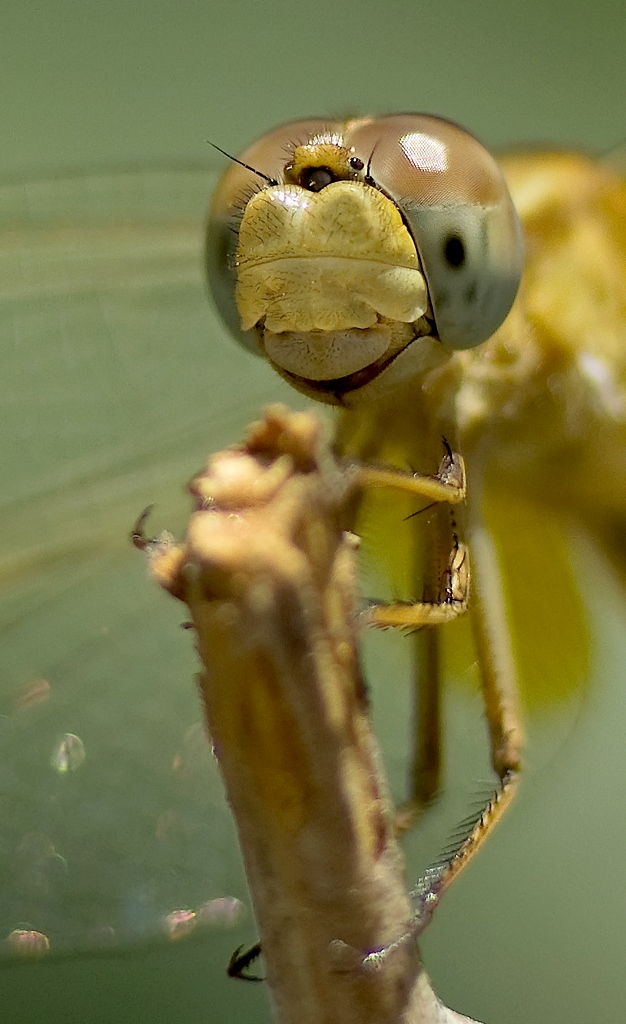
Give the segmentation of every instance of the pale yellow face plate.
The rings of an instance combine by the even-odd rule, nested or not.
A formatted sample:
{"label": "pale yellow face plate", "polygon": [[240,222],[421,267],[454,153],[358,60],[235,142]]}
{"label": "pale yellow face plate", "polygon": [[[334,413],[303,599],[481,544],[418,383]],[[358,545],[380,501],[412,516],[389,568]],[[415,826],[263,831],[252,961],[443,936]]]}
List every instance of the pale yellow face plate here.
{"label": "pale yellow face plate", "polygon": [[270,360],[286,371],[313,380],[331,379],[351,374],[386,356],[394,344],[394,332],[386,320],[408,324],[417,321],[427,310],[428,296],[415,245],[395,205],[379,191],[361,182],[338,180],[315,193],[289,183],[264,189],[248,201],[240,227],[236,258],[237,266],[236,301],[244,331],[262,322],[261,337]]}

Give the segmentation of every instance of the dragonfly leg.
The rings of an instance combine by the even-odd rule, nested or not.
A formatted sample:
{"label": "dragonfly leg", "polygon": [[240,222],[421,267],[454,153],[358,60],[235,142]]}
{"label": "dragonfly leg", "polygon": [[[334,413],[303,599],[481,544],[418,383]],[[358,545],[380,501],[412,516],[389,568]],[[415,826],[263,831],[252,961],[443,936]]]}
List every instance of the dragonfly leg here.
{"label": "dragonfly leg", "polygon": [[[453,878],[476,852],[510,801],[521,767],[523,733],[518,706],[517,681],[500,571],[492,541],[478,515],[470,516],[469,539],[472,556],[472,622],[476,645],[485,712],[489,733],[492,766],[501,783],[493,809],[488,804],[484,816],[457,857],[450,861]],[[440,733],[438,638],[436,630],[426,630],[419,638],[416,685],[417,703],[416,740],[412,771],[412,799],[399,812],[397,821],[400,832],[409,829],[437,793],[441,760]],[[382,606],[374,609],[375,624],[400,624],[392,620],[400,617],[402,607],[393,606],[389,609]],[[414,613],[427,624],[447,620],[445,608],[442,613],[417,605]],[[453,605],[454,613],[461,614],[467,606],[467,589],[465,599]],[[449,578],[458,562],[452,555]]]}
{"label": "dragonfly leg", "polygon": [[499,787],[478,815],[463,822],[451,847],[420,881],[415,894],[417,901],[416,918],[427,923],[440,897],[479,850],[512,801],[519,780],[523,735],[518,708],[517,682],[509,628],[506,618],[503,588],[496,550],[476,506],[470,503],[468,531],[473,567],[472,592],[472,615],[487,723],[489,729],[492,765],[500,781]]}
{"label": "dragonfly leg", "polygon": [[481,518],[478,505],[470,501],[468,511],[468,539],[472,557],[472,597],[471,610],[486,717],[489,733],[492,764],[500,784],[479,814],[462,823],[450,849],[445,851],[440,861],[428,871],[418,886],[422,908],[416,911],[418,917],[427,907],[429,918],[440,897],[478,851],[510,804],[515,793],[520,774],[523,733],[518,709],[517,680],[509,627],[506,619],[505,604],[501,575],[493,542]]}
{"label": "dragonfly leg", "polygon": [[[414,750],[411,763],[410,798],[396,813],[397,832],[405,832],[413,826],[439,790],[442,758],[441,736],[439,640],[435,629],[422,630],[422,626],[434,626],[450,621],[466,611],[469,586],[469,563],[466,546],[458,541],[453,520],[446,513],[439,523],[448,522],[439,532],[439,542],[448,530],[449,556],[443,575],[439,564],[439,543],[432,549],[428,571],[433,585],[428,600],[372,604],[365,614],[368,623],[381,628],[395,627],[420,632],[416,637]],[[431,503],[457,504],[465,498],[465,469],[462,457],[452,451],[446,442],[446,449],[436,477],[426,477],[363,465],[358,465],[359,483],[364,486],[393,488],[428,498]],[[424,567],[415,566],[415,579],[423,579]]]}
{"label": "dragonfly leg", "polygon": [[[453,544],[438,596],[433,600],[386,603],[373,603],[365,614],[366,623],[383,628],[394,627],[412,630],[428,625],[439,625],[449,621],[464,613],[467,607],[469,584],[469,563],[466,546],[453,533]],[[355,488],[360,489],[378,487],[397,489],[428,499],[433,503],[457,504],[465,499],[466,490],[464,461],[461,456],[454,452],[445,441],[446,450],[436,476],[430,476],[403,472],[399,470],[353,463],[347,471],[352,474]]]}
{"label": "dragonfly leg", "polygon": [[232,954],[227,968],[227,973],[229,977],[241,980],[253,982],[263,982],[265,979],[261,976],[249,973],[248,969],[253,962],[260,957],[262,950],[261,943],[259,941],[245,950],[243,946],[239,946]]}
{"label": "dragonfly leg", "polygon": [[467,546],[455,539],[454,544],[442,582],[439,598],[433,601],[378,603],[372,604],[364,614],[366,623],[381,628],[395,627],[410,630],[419,629],[425,626],[441,625],[454,619],[466,611],[469,594],[469,562]]}
{"label": "dragonfly leg", "polygon": [[486,717],[489,729],[492,764],[495,772],[503,783],[520,772],[523,734],[518,704],[518,687],[509,626],[507,622],[505,600],[500,570],[493,542],[477,510],[469,508],[469,537],[472,554],[473,575],[472,582],[472,618]]}
{"label": "dragonfly leg", "polygon": [[411,932],[413,937],[419,936],[429,922],[442,896],[479,850],[507,809],[513,799],[518,779],[518,775],[512,774],[502,779],[500,786],[478,815],[474,815],[462,823],[450,849],[444,852],[438,862],[431,866],[419,880],[411,895],[414,902],[415,910],[413,925]]}
{"label": "dragonfly leg", "polygon": [[[368,622],[379,627],[393,626],[416,631],[416,656],[414,668],[414,744],[411,762],[410,798],[398,811],[396,817],[396,829],[400,833],[412,828],[439,791],[442,759],[441,724],[441,680],[439,631],[431,628],[422,630],[421,626],[435,626],[449,621],[466,612],[469,594],[469,562],[466,546],[457,540],[454,524],[446,509],[441,508],[439,542],[443,531],[447,531],[446,542],[452,545],[445,570],[442,575],[437,543],[428,554],[430,563],[427,575],[431,580],[430,600],[373,605],[366,614]],[[421,577],[423,569],[415,565],[416,577]]]}
{"label": "dragonfly leg", "polygon": [[[354,966],[366,971],[377,971],[398,948],[417,939],[427,927],[444,893],[478,851],[511,802],[515,789],[516,777],[512,776],[505,779],[478,815],[474,815],[461,824],[460,837],[456,839],[451,850],[444,852],[440,860],[427,869],[411,893],[414,909],[413,917],[406,931],[386,946],[358,956]],[[341,943],[344,953],[350,948]],[[350,950],[354,957],[355,950]]]}
{"label": "dragonfly leg", "polygon": [[445,442],[446,450],[436,475],[431,476],[408,472],[393,468],[372,466],[356,462],[351,463],[347,470],[353,477],[355,486],[359,488],[371,488],[384,487],[403,491],[427,499],[432,502],[444,502],[450,504],[457,504],[464,501],[466,492],[466,479],[464,462],[460,454],[456,453]]}
{"label": "dragonfly leg", "polygon": [[415,634],[414,685],[414,700],[413,749],[411,758],[409,784],[411,797],[396,811],[395,826],[397,834],[401,834],[413,828],[419,819],[436,797],[440,789],[442,764],[441,687],[439,630],[427,629]]}

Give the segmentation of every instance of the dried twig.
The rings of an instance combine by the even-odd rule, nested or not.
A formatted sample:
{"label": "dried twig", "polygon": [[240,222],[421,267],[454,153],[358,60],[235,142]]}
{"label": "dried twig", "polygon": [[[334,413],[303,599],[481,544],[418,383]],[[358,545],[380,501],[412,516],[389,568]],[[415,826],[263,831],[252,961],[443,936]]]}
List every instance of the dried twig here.
{"label": "dried twig", "polygon": [[[282,1024],[453,1024],[468,1020],[443,1006],[433,992],[411,936],[414,912],[404,886],[402,858],[394,838],[392,817],[359,663],[354,571],[355,538],[345,531],[352,486],[322,442],[320,424],[314,417],[274,407],[250,430],[244,445],[215,455],[191,487],[197,503],[183,547],[166,538],[147,543],[139,527],[134,540],[149,550],[154,575],[165,588],[189,606],[204,670],[200,684],[210,732],[236,822],[257,917],[276,1019]],[[384,947],[392,947],[382,959],[364,957]]]}

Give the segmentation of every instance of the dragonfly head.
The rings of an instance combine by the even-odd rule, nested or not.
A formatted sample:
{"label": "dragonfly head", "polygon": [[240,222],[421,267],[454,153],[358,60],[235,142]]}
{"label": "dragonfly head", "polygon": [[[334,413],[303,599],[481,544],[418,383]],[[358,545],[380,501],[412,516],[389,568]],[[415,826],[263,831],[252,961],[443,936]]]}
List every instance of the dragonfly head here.
{"label": "dragonfly head", "polygon": [[323,401],[337,402],[423,374],[457,350],[473,347],[488,339],[502,323],[515,297],[522,270],[521,230],[506,184],[494,159],[473,136],[451,122],[426,115],[404,114],[334,124],[314,119],[285,125],[265,135],[226,170],[214,194],[208,233],[207,262],[211,290],[222,317],[240,343],[266,357],[293,386]]}

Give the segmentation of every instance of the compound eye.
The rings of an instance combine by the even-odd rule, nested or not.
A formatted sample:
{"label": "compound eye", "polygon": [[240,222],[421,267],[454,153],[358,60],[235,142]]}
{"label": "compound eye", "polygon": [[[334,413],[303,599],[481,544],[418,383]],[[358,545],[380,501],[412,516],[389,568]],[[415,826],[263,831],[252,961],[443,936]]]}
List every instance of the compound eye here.
{"label": "compound eye", "polygon": [[455,350],[473,347],[488,339],[500,326],[512,305],[521,277],[523,254],[521,229],[505,180],[494,158],[474,137],[454,123],[427,115],[405,114],[379,118],[357,128],[346,140],[359,152],[372,154],[368,170],[374,182],[395,201],[413,235],[427,281],[437,334],[442,342]]}

